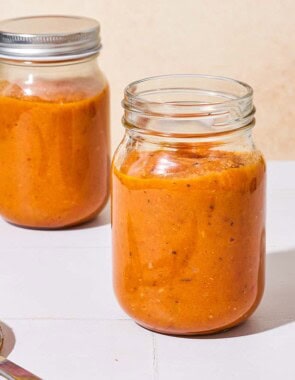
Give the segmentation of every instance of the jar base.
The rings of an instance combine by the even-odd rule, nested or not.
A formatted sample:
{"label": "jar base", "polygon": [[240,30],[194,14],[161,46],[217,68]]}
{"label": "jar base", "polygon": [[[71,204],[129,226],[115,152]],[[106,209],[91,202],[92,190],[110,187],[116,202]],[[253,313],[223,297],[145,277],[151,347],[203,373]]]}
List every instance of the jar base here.
{"label": "jar base", "polygon": [[3,217],[2,218],[4,221],[16,227],[27,229],[36,230],[59,230],[72,228],[78,226],[83,225],[92,221],[102,212],[106,205],[108,201],[108,196],[106,199],[100,207],[95,211],[86,217],[83,218],[78,220],[77,221],[59,225],[55,225],[49,226],[50,225],[39,226],[27,224],[18,223]]}
{"label": "jar base", "polygon": [[145,329],[158,334],[176,337],[185,337],[189,338],[198,337],[205,337],[211,335],[224,333],[241,325],[247,321],[247,319],[244,319],[231,324],[230,325],[218,328],[199,332],[170,332],[159,329],[153,328],[148,327],[143,324],[136,321],[135,322],[137,325]]}
{"label": "jar base", "polygon": [[32,230],[39,230],[43,231],[56,230],[60,230],[67,229],[83,225],[92,221],[99,215],[97,214],[96,214],[89,217],[79,221],[59,226],[34,226],[22,224],[19,224],[15,222],[9,221],[8,219],[2,218],[4,221],[13,226],[20,228]]}

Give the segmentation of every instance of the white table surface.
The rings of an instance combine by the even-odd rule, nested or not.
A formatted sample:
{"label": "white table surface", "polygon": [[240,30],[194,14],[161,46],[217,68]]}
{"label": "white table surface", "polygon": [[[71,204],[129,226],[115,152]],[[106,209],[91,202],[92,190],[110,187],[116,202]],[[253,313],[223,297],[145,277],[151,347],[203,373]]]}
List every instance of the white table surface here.
{"label": "white table surface", "polygon": [[107,380],[188,380],[192,379],[209,380],[270,380],[274,379],[295,380],[295,161],[289,162],[269,162],[268,167],[267,263],[267,285],[263,303],[247,323],[228,332],[204,338],[178,338],[156,334],[141,328],[131,321],[118,306],[112,293],[111,274],[111,243],[108,209],[93,223],[75,229],[59,231],[40,231],[18,228],[0,221],[0,315],[1,325],[5,332],[5,345],[2,353],[46,380],[84,380],[88,379]]}

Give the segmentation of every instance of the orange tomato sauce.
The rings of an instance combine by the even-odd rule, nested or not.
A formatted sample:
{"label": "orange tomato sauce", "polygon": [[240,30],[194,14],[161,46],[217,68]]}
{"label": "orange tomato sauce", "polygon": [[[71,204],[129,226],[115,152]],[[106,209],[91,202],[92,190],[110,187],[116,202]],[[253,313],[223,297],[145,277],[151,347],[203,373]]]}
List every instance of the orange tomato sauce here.
{"label": "orange tomato sauce", "polygon": [[[27,90],[5,81],[0,84],[0,213],[6,220],[19,225],[38,228],[58,228],[83,222],[93,217],[103,208],[108,196],[109,146],[109,92],[107,84],[96,91],[91,81],[77,78],[73,81],[37,81]],[[31,95],[32,91],[39,95]]]}
{"label": "orange tomato sauce", "polygon": [[160,332],[172,334],[200,334],[216,332],[238,324],[247,318],[256,308],[262,296],[264,284],[265,229],[265,162],[259,153],[237,153],[221,151],[193,152],[180,150],[173,152],[158,151],[152,152],[131,152],[119,167],[113,167],[113,189],[112,220],[114,275],[114,287],[119,302],[125,311],[142,326]]}

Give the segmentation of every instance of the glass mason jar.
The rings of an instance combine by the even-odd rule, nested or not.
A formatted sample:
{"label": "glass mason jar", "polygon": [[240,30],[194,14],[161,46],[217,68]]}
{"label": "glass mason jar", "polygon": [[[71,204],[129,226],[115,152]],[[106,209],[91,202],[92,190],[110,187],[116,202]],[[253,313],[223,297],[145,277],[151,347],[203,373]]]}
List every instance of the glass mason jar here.
{"label": "glass mason jar", "polygon": [[105,205],[109,192],[109,90],[107,82],[97,63],[97,58],[100,48],[100,27],[96,20],[84,18],[60,16],[42,16],[8,20],[0,23],[0,165],[0,215],[8,221],[21,226],[37,228],[59,228],[82,223],[96,216]]}
{"label": "glass mason jar", "polygon": [[112,167],[112,224],[114,289],[122,308],[139,324],[149,329],[163,333],[182,335],[189,335],[213,333],[239,324],[251,315],[261,300],[264,286],[265,240],[265,163],[261,153],[256,148],[251,137],[255,111],[252,100],[252,89],[244,83],[227,78],[197,75],[173,75],[150,78],[132,83],[125,90],[123,123],[125,127],[125,136],[115,154]]}

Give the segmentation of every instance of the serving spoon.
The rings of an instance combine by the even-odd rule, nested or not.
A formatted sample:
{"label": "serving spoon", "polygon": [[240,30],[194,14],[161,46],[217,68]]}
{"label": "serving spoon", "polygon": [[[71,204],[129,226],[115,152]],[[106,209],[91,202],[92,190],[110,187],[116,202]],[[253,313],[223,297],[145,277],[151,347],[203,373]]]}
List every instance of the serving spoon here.
{"label": "serving spoon", "polygon": [[[8,380],[42,380],[42,379],[34,375],[28,371],[19,366],[5,358],[1,356],[0,357],[0,379],[3,377]],[[4,339],[2,331],[0,326],[0,352],[2,347]]]}

